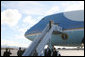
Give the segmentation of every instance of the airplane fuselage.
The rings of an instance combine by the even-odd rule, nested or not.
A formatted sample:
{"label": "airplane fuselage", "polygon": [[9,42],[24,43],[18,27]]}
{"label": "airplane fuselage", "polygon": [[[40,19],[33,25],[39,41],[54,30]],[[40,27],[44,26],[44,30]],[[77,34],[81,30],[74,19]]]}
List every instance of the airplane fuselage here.
{"label": "airplane fuselage", "polygon": [[69,19],[83,19],[84,17],[84,13],[83,15],[84,11],[71,11],[73,12],[68,12],[57,14],[52,15],[48,16],[47,16],[40,21],[40,22],[35,25],[29,30],[25,33],[25,37],[33,41],[37,36],[39,37],[43,30],[46,26],[50,20],[54,21],[54,23],[59,23],[57,24],[63,28],[63,29],[62,33],[64,34],[56,34],[54,31],[51,38],[51,43],[52,45],[63,46],[81,46],[82,42],[84,42],[84,21],[74,21]]}
{"label": "airplane fuselage", "polygon": [[[76,29],[68,30],[64,30],[63,33],[65,33],[67,36],[65,40],[62,36],[64,34],[54,34],[53,32],[51,39],[51,45],[64,46],[81,46],[82,41],[84,38],[84,29],[82,28],[80,29]],[[38,34],[30,35],[26,38],[29,38],[32,42],[38,35],[39,37],[40,33]]]}

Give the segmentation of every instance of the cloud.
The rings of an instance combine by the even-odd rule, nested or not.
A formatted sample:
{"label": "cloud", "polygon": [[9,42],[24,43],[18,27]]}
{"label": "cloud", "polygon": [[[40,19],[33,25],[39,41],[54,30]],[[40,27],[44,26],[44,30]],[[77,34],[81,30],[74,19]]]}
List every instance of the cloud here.
{"label": "cloud", "polygon": [[6,8],[17,9],[23,14],[32,15],[43,15],[40,13],[42,13],[44,9],[42,4],[38,2],[34,1],[14,1],[16,2],[12,1],[4,1],[3,3],[2,1],[2,6]]}
{"label": "cloud", "polygon": [[[66,11],[79,10],[77,9],[81,10],[79,9],[84,9],[84,2],[82,1],[72,1],[68,2],[70,1],[66,1],[58,2],[59,1],[55,2],[55,3],[51,1],[51,3],[54,3],[54,4],[50,4],[48,1],[47,3],[49,4],[46,4],[43,2],[37,1],[39,2],[33,1],[14,1],[16,2],[12,1],[4,1],[3,3],[2,1],[2,6],[6,7],[4,8],[18,9],[22,14],[33,15],[44,15],[44,16],[52,14],[59,12],[60,12],[61,9],[63,12]],[[50,5],[50,9],[48,6]],[[55,7],[55,5],[56,5],[56,6]],[[46,12],[47,12],[47,13],[46,14]]]}
{"label": "cloud", "polygon": [[[43,6],[40,2],[39,4],[39,0],[38,2],[34,1],[1,1],[1,5],[4,7],[7,5],[6,9],[7,8],[18,8],[18,7],[22,8],[26,8],[27,7],[28,8],[32,6]],[[17,4],[17,5],[16,6],[16,4]]]}
{"label": "cloud", "polygon": [[[53,14],[59,11],[59,7],[57,6],[53,6],[51,5],[49,9],[48,5],[49,6],[48,4],[44,4],[44,1],[43,3],[39,1],[38,2],[34,1],[21,1],[17,2],[19,1],[15,2],[9,1],[7,2],[8,1],[2,3],[2,4],[5,8],[18,9],[22,14],[31,15],[44,15],[44,16],[48,15]],[[48,3],[49,3],[49,2],[48,1]]]}
{"label": "cloud", "polygon": [[[34,15],[43,15],[43,13],[44,7],[43,9],[44,6],[38,2],[34,1],[26,1],[28,2],[25,1],[23,2],[18,2],[18,5],[20,6],[15,7],[18,9],[23,13],[21,14]],[[18,8],[18,7],[19,7],[19,8]]]}
{"label": "cloud", "polygon": [[67,12],[67,11],[80,10],[84,10],[84,1],[79,1],[77,2],[67,3],[63,3],[63,7],[65,7],[64,11]]}
{"label": "cloud", "polygon": [[24,18],[23,21],[25,23],[29,23],[30,25],[35,23],[35,22],[34,18],[33,20],[31,16],[28,16]]}
{"label": "cloud", "polygon": [[39,17],[36,19],[35,19],[31,16],[26,16],[23,20],[24,25],[29,25],[25,28],[23,29],[29,28],[36,24],[37,23],[42,19]]}
{"label": "cloud", "polygon": [[17,9],[8,9],[1,12],[1,24],[5,24],[9,26],[13,26],[17,25],[18,21],[20,20],[22,15],[21,15]]}
{"label": "cloud", "polygon": [[24,34],[27,30],[29,28],[21,28],[19,29],[18,30],[18,31],[23,33],[23,36]]}
{"label": "cloud", "polygon": [[53,6],[51,9],[46,12],[46,15],[50,15],[53,14],[58,13],[60,9],[59,8],[58,6]]}

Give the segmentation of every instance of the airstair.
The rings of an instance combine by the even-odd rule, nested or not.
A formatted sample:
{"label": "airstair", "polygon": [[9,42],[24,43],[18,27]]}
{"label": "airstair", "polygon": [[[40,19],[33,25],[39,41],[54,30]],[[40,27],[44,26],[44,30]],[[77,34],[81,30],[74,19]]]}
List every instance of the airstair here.
{"label": "airstair", "polygon": [[62,27],[59,26],[54,24],[55,23],[49,22],[49,24],[47,24],[46,28],[42,31],[41,35],[35,38],[35,39],[32,43],[26,50],[22,56],[34,56],[35,50],[38,54],[38,56],[41,56],[42,51],[43,51],[46,44],[51,40],[51,36],[53,32],[53,31],[62,32]]}

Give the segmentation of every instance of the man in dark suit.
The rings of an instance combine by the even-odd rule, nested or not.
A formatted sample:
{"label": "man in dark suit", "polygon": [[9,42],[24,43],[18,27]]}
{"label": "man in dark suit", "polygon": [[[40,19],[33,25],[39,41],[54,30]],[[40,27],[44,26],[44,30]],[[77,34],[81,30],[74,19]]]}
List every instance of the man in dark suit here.
{"label": "man in dark suit", "polygon": [[51,51],[49,47],[48,46],[46,50],[45,48],[45,53],[44,51],[45,56],[51,56]]}

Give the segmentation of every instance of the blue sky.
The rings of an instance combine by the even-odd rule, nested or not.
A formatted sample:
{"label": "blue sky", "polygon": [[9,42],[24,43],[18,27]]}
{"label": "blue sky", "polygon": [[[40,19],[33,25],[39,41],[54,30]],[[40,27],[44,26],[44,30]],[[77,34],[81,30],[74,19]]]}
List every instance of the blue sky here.
{"label": "blue sky", "polygon": [[48,15],[49,15],[61,12],[65,12],[75,10],[84,10],[84,2],[82,1],[1,1],[1,45],[13,46],[22,47],[26,47],[30,45],[31,41],[25,38],[24,35],[24,34],[27,30],[28,29],[29,29],[38,22],[44,17]]}

